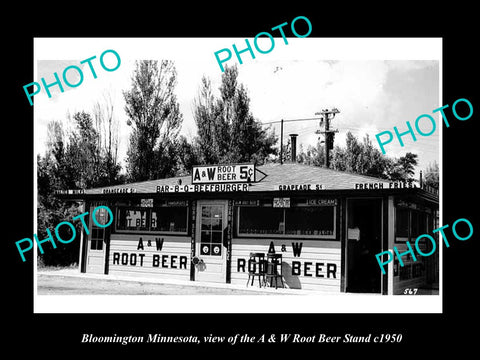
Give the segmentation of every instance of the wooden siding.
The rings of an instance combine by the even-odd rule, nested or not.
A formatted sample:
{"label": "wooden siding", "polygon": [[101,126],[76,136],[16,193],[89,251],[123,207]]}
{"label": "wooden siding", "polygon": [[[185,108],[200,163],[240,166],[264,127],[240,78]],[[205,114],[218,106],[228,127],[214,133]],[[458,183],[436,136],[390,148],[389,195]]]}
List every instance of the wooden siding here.
{"label": "wooden siding", "polygon": [[[276,239],[234,238],[232,242],[231,284],[246,285],[248,277],[248,261],[250,252],[261,252],[266,254],[268,252],[272,242],[276,253],[282,254],[282,268],[284,284],[286,288],[326,291],[327,292],[340,292],[341,271],[341,250],[339,241],[333,241],[292,239]],[[253,286],[258,286],[257,280]]]}
{"label": "wooden siding", "polygon": [[[191,238],[188,236],[174,236],[139,234],[112,234],[110,241],[110,249],[108,259],[109,274],[120,275],[149,276],[153,276],[159,278],[183,280],[190,280],[190,260]],[[140,242],[140,238],[142,239],[143,249],[139,248]],[[157,250],[157,240],[159,248]]]}

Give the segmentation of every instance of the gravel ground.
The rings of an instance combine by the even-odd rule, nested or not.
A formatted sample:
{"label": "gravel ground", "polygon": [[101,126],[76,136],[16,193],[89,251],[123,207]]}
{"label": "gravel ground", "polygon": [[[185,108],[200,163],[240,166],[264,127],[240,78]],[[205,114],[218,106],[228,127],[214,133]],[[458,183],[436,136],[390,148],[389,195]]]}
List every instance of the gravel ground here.
{"label": "gravel ground", "polygon": [[[288,294],[301,295],[301,293],[286,289],[280,289],[276,290],[273,288],[262,289],[254,288],[249,290],[240,286],[230,286],[226,284],[219,287],[211,286],[202,286],[199,284],[175,284],[166,282],[162,283],[153,281],[127,280],[113,278],[113,277],[103,279],[101,275],[96,277],[81,275],[76,268],[61,269],[49,268],[42,268],[37,274],[37,295],[44,295],[144,295],[229,295],[277,295]],[[438,295],[438,289],[418,289],[415,295]],[[414,295],[403,295],[406,296],[416,296]]]}
{"label": "gravel ground", "polygon": [[42,273],[37,275],[37,294],[42,295],[144,295],[224,295],[228,294],[237,295],[256,295],[277,294],[279,293],[244,290],[233,288],[221,288],[183,285],[120,280],[112,279],[95,279],[78,276],[72,276],[56,274],[53,272],[49,274]]}

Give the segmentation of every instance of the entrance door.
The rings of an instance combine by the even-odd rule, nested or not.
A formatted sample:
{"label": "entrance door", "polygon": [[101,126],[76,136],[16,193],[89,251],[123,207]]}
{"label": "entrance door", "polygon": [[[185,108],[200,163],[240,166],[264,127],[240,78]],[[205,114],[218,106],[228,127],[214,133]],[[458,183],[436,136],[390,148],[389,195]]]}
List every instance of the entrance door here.
{"label": "entrance door", "polygon": [[[86,272],[88,273],[105,274],[105,251],[107,238],[106,229],[96,226],[92,218],[90,224],[90,233],[88,236],[87,253]],[[101,225],[105,225],[109,221],[106,209],[101,208],[96,211],[95,215],[97,222]],[[95,207],[91,207],[90,213],[91,215]]]}
{"label": "entrance door", "polygon": [[346,270],[346,292],[371,293],[379,293],[381,290],[381,281],[382,275],[375,256],[378,253],[382,251],[382,200],[375,198],[370,198],[366,199],[347,199],[347,213]]}
{"label": "entrance door", "polygon": [[197,208],[196,241],[196,254],[203,261],[196,266],[195,280],[200,281],[219,282],[226,283],[226,250],[224,243],[225,230],[227,226],[227,201],[221,201],[198,201]]}

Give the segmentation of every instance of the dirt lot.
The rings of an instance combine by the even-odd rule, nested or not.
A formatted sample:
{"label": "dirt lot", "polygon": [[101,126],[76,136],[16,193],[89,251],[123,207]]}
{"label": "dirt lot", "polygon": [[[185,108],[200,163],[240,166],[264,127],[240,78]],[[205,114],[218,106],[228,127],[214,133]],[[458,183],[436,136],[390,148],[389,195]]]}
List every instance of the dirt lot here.
{"label": "dirt lot", "polygon": [[[125,280],[121,279],[84,276],[79,274],[77,269],[64,269],[60,270],[42,269],[37,275],[37,294],[42,295],[149,295],[234,295],[271,295],[290,294],[301,295],[298,293],[288,289],[280,289],[276,290],[273,288],[261,289],[255,288],[250,290],[241,286],[234,286],[224,285],[220,287],[208,286],[203,286],[196,284],[180,284],[160,283],[148,281]],[[438,290],[418,289],[417,295],[438,295]]]}
{"label": "dirt lot", "polygon": [[263,292],[247,290],[209,287],[168,284],[142,282],[107,279],[95,279],[78,276],[63,275],[53,272],[49,274],[43,273],[37,274],[37,291],[38,295],[121,295],[217,295],[227,295],[225,294],[240,295],[244,294],[251,295],[256,295],[275,294],[271,292]]}

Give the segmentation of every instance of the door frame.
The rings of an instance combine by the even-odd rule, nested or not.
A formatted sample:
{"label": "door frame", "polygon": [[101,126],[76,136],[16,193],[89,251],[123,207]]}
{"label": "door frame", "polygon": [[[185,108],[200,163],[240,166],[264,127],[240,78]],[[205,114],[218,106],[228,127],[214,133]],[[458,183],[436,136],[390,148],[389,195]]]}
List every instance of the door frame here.
{"label": "door frame", "polygon": [[[206,256],[211,257],[208,255],[201,255],[201,251],[200,247],[201,241],[201,222],[202,216],[201,207],[205,205],[219,205],[223,206],[222,219],[222,239],[221,243],[222,253],[222,262],[221,279],[220,283],[227,283],[228,277],[227,273],[228,246],[224,246],[228,240],[227,238],[228,224],[228,215],[229,201],[226,199],[204,199],[202,200],[197,200],[196,203],[195,236],[195,253],[198,258],[202,259],[202,257]],[[199,281],[198,276],[198,272],[195,269],[195,281]],[[210,280],[200,280],[200,281],[215,282]]]}
{"label": "door frame", "polygon": [[[347,291],[348,285],[348,246],[349,242],[348,237],[349,201],[354,200],[378,200],[380,204],[380,211],[381,217],[380,221],[381,227],[379,232],[380,234],[380,252],[385,250],[385,241],[387,236],[385,232],[387,229],[388,225],[385,224],[385,219],[388,218],[388,214],[386,215],[385,211],[387,210],[388,206],[385,205],[385,201],[384,197],[380,196],[352,196],[345,198],[345,207],[344,236],[344,243],[342,246],[342,252],[344,252],[344,256],[343,263],[344,261],[343,272],[345,277],[344,284],[344,292],[349,292]],[[384,283],[384,276],[379,269],[378,273],[380,285],[380,289],[378,292],[368,293],[371,294],[384,294],[384,290],[386,290],[386,283]]]}
{"label": "door frame", "polygon": [[[103,255],[101,256],[102,260],[101,271],[95,272],[89,271],[89,267],[88,263],[90,255],[92,239],[93,229],[94,225],[90,215],[88,223],[88,230],[89,234],[85,237],[86,239],[85,244],[84,273],[103,274],[108,274],[108,256],[110,245],[110,233],[109,228],[98,228],[103,230],[103,242],[102,247]],[[99,206],[104,205],[106,206],[106,204],[101,203],[90,203],[89,206],[89,215],[92,214],[94,209]]]}

